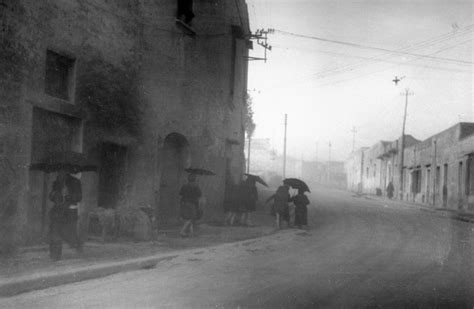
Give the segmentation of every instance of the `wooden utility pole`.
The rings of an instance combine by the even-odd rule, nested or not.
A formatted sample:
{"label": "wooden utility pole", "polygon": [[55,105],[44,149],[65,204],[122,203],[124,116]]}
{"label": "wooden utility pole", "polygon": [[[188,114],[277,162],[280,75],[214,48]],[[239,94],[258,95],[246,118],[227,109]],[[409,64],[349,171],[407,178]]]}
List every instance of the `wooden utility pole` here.
{"label": "wooden utility pole", "polygon": [[432,170],[433,188],[433,195],[432,199],[433,203],[433,206],[435,206],[436,198],[435,200],[436,194],[436,182],[438,181],[436,171],[437,173],[437,141],[435,140],[433,141],[434,151],[434,157],[431,170]]}
{"label": "wooden utility pole", "polygon": [[328,177],[327,181],[328,185],[330,183],[331,173],[330,169],[331,165],[330,166],[331,156],[331,143],[329,140],[328,147],[329,145],[328,152],[328,156],[327,173],[327,179]]}
{"label": "wooden utility pole", "polygon": [[283,178],[286,178],[286,157],[287,139],[287,114],[285,114],[284,127],[284,143],[283,160]]}
{"label": "wooden utility pole", "polygon": [[355,129],[354,125],[351,131],[353,134],[353,143],[352,152],[356,151],[355,150],[355,136],[357,132],[356,127]]}
{"label": "wooden utility pole", "polygon": [[251,149],[251,136],[252,135],[248,134],[248,150],[247,167],[247,174],[251,173],[250,172],[250,165]]}
{"label": "wooden utility pole", "polygon": [[408,96],[413,94],[409,92],[409,88],[406,88],[404,93],[405,97],[405,104],[403,121],[402,132],[400,150],[400,199],[403,200],[404,183],[403,170],[404,160],[405,140],[405,129],[407,112],[408,100]]}

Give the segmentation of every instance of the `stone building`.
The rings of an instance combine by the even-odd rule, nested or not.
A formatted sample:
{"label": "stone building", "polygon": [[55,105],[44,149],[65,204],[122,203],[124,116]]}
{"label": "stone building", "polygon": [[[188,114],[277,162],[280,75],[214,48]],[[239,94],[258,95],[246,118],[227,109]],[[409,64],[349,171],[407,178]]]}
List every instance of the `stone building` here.
{"label": "stone building", "polygon": [[204,167],[213,171],[218,175],[199,179],[208,203],[204,212],[208,218],[219,216],[226,183],[239,180],[244,169],[244,120],[247,77],[247,61],[250,32],[245,0],[197,1],[158,0],[152,1],[125,0],[121,1],[86,0],[44,1],[26,0],[0,0],[0,23],[0,150],[1,196],[0,213],[1,243],[4,251],[16,244],[36,243],[43,240],[47,231],[49,202],[46,196],[56,175],[30,170],[29,166],[55,151],[71,150],[84,153],[98,162],[99,172],[81,173],[84,197],[80,207],[82,224],[88,211],[94,207],[115,208],[123,200],[133,207],[148,205],[154,207],[161,224],[167,224],[177,219],[178,188],[184,181],[184,168],[188,166]]}
{"label": "stone building", "polygon": [[[370,194],[386,194],[385,190],[389,181],[393,182],[395,189],[395,197],[408,201],[427,204],[434,207],[447,208],[462,211],[474,211],[474,169],[472,161],[474,154],[474,123],[459,123],[420,142],[407,134],[405,138],[405,145],[403,169],[400,169],[399,140],[392,142],[380,142],[370,148],[364,149],[352,154],[345,165],[348,172],[348,187],[351,191],[357,189],[353,184],[360,179],[359,191]],[[403,182],[403,190],[399,188]],[[402,174],[403,181],[399,181]]]}

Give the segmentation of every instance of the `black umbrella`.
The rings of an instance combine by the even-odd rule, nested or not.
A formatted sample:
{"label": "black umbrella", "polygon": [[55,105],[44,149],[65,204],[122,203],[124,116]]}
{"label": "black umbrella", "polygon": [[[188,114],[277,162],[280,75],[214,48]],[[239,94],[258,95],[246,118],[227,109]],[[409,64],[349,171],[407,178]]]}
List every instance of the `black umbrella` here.
{"label": "black umbrella", "polygon": [[47,173],[54,172],[61,170],[65,170],[71,173],[74,173],[90,171],[97,171],[97,164],[96,164],[85,156],[84,154],[72,151],[65,151],[63,152],[57,152],[53,153],[39,161],[39,163],[32,164],[30,167],[31,170],[39,170],[43,171]]}
{"label": "black umbrella", "polygon": [[204,169],[200,168],[186,168],[185,171],[191,174],[200,175],[211,176],[215,175],[215,173],[209,170]]}
{"label": "black umbrella", "polygon": [[283,180],[283,183],[295,189],[300,189],[304,191],[302,192],[310,192],[309,188],[305,182],[299,179],[295,178],[287,178]]}
{"label": "black umbrella", "polygon": [[249,178],[253,179],[257,182],[265,186],[266,187],[268,187],[267,183],[263,180],[260,176],[246,173],[243,175],[245,175]]}

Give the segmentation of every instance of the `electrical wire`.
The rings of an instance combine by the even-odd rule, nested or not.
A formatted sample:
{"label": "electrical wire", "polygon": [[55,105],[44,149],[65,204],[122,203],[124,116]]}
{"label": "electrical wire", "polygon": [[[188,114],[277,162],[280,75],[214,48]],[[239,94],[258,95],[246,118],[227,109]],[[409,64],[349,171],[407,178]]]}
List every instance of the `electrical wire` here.
{"label": "electrical wire", "polygon": [[275,29],[275,32],[296,37],[321,41],[331,43],[342,45],[349,46],[357,48],[374,50],[386,52],[391,53],[406,55],[437,60],[462,64],[467,64],[472,65],[474,62],[470,61],[461,60],[442,57],[436,57],[428,55],[418,54],[413,53],[404,51],[396,50],[390,50],[390,49],[371,46],[355,43],[342,41],[323,38],[319,37],[300,34],[289,32],[283,30]]}

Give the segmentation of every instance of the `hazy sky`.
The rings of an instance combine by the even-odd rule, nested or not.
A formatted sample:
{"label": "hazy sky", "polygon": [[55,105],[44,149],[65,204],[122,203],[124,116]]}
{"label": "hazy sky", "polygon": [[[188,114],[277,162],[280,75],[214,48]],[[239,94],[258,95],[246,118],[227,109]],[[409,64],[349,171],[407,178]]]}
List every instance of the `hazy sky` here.
{"label": "hazy sky", "polygon": [[[274,48],[268,54],[268,61],[251,61],[249,72],[249,89],[254,101],[255,120],[258,125],[254,136],[271,138],[276,151],[283,152],[284,113],[288,113],[288,153],[298,158],[327,160],[329,155],[328,144],[331,140],[331,159],[345,160],[352,149],[352,127],[356,128],[356,147],[370,146],[381,140],[393,140],[401,135],[405,97],[401,95],[408,86],[413,93],[409,98],[406,132],[419,139],[424,139],[461,121],[474,121],[473,110],[473,68],[474,6],[472,0],[363,1],[343,0],[247,0],[251,22],[252,31],[261,28],[275,28],[275,33],[269,36],[269,42]],[[356,46],[299,37],[287,32],[327,40],[354,43]],[[262,56],[264,51],[255,44],[252,56]],[[395,76],[406,76],[397,86],[391,81]]]}

